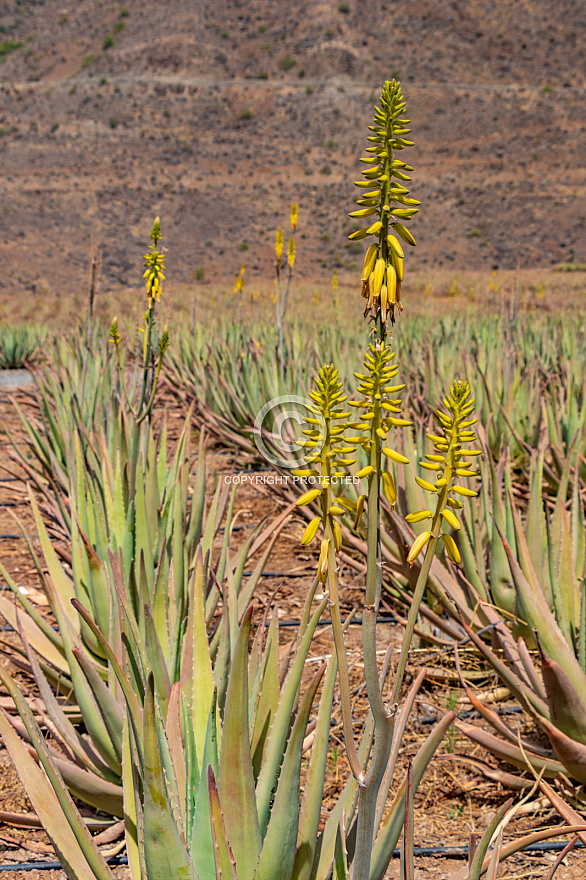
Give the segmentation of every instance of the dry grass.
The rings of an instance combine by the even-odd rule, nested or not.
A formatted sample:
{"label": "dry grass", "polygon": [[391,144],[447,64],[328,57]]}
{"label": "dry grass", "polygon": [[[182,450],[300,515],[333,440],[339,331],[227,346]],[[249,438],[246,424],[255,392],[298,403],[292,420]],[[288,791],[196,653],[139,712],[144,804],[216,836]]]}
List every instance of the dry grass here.
{"label": "dry grass", "polygon": [[[586,303],[586,272],[561,273],[543,269],[493,272],[439,269],[408,273],[403,291],[405,315],[459,313],[463,311],[514,314],[519,310],[533,310],[552,313],[583,308]],[[195,321],[206,324],[218,318],[247,323],[275,320],[274,289],[273,279],[247,279],[243,295],[239,297],[233,293],[233,278],[221,283],[197,282],[191,285],[168,284],[161,307],[161,320],[172,326],[188,329]],[[360,321],[361,305],[359,272],[338,273],[338,309],[334,305],[330,282],[296,279],[292,286],[287,317],[311,324],[331,321],[342,324],[348,319]],[[64,297],[59,291],[47,290],[41,294],[29,293],[0,302],[0,320],[12,325],[28,322],[47,325],[54,333],[70,329],[87,317],[88,307],[87,291]],[[143,288],[109,288],[99,282],[95,303],[95,317],[109,323],[114,315],[118,315],[121,332],[135,326],[145,307]]]}

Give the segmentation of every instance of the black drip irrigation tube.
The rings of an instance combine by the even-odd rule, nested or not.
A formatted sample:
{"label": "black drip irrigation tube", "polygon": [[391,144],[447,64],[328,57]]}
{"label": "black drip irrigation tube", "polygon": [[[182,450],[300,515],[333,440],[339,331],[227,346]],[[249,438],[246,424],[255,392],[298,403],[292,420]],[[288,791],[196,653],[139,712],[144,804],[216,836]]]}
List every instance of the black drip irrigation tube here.
{"label": "black drip irrigation tube", "polygon": [[[433,846],[431,847],[414,847],[413,852],[415,856],[443,856],[451,858],[467,858],[469,854],[469,846]],[[0,871],[60,870],[63,866],[57,861],[37,861],[39,862],[5,863],[0,864]],[[515,855],[554,852],[561,852],[567,845],[567,841],[548,841],[529,845]],[[106,860],[109,866],[125,866],[129,863],[127,856],[117,856]],[[402,850],[398,848],[393,851],[393,858],[399,858]],[[575,844],[574,849],[584,848],[584,844],[580,840]]]}
{"label": "black drip irrigation tube", "polygon": [[[377,623],[396,623],[397,621],[395,617],[391,615],[380,615],[377,619]],[[292,627],[300,625],[301,621],[295,620],[279,620],[278,623],[280,627]],[[0,632],[15,632],[12,626],[0,626]],[[331,626],[331,621],[329,620],[319,620],[317,626]],[[351,622],[352,625],[362,625],[362,617],[355,617]],[[56,626],[52,628],[58,632],[58,627]]]}

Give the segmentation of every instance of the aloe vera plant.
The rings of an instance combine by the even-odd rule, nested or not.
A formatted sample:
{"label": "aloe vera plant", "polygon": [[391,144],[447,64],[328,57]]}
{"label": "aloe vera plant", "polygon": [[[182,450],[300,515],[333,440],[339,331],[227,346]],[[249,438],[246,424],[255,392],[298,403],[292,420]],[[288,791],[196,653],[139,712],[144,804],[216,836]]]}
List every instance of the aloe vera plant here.
{"label": "aloe vera plant", "polygon": [[[192,610],[184,643],[180,679],[169,689],[160,664],[151,668],[152,653],[127,610],[115,643],[109,644],[80,602],[73,600],[76,608],[109,659],[123,698],[121,745],[122,782],[126,841],[132,877],[152,880],[170,876],[218,878],[227,875],[242,878],[329,878],[337,851],[340,820],[350,840],[355,832],[356,781],[350,780],[321,832],[318,828],[327,758],[327,747],[337,664],[335,656],[318,671],[301,696],[300,682],[312,635],[328,599],[311,611],[316,584],[308,596],[296,650],[289,658],[288,673],[279,661],[277,614],[273,614],[265,639],[265,625],[259,626],[248,657],[252,607],[247,610],[238,629],[236,599],[228,587],[215,663],[207,635],[202,554],[197,555]],[[38,814],[55,845],[68,877],[111,877],[73,804],[59,772],[59,760],[41,735],[26,701],[6,672],[0,671],[1,680],[15,700],[26,737],[36,750],[47,777],[38,769],[4,714],[0,719],[0,729]],[[399,790],[380,828],[375,876],[381,878],[400,834],[405,807],[404,789]],[[300,799],[301,756],[305,731],[317,687],[323,682],[306,782]],[[422,746],[414,762],[415,787],[453,717],[450,713]],[[408,714],[422,679],[421,674],[412,688],[396,730],[392,759],[395,763]],[[359,752],[364,759],[371,747],[373,722],[368,718]],[[89,684],[93,679],[89,668],[83,667]],[[118,589],[118,597],[124,606],[124,592]]]}
{"label": "aloe vera plant", "polygon": [[[41,399],[45,420],[41,429],[31,420],[24,421],[38,466],[27,470],[40,494],[40,502],[31,492],[31,501],[42,552],[42,561],[36,556],[30,535],[22,528],[43,590],[59,627],[55,631],[0,565],[0,571],[15,597],[16,605],[0,595],[0,613],[23,638],[21,666],[34,676],[46,704],[49,727],[65,747],[64,754],[54,757],[66,782],[79,799],[118,816],[122,810],[121,747],[122,719],[121,696],[107,655],[89,627],[71,606],[73,597],[89,609],[106,637],[115,640],[121,634],[126,614],[142,638],[149,663],[155,669],[162,700],[168,699],[167,691],[179,680],[184,639],[193,600],[195,556],[199,551],[206,592],[206,621],[212,623],[227,579],[234,597],[234,624],[238,626],[286,517],[282,516],[267,529],[258,524],[237,551],[230,550],[235,492],[219,480],[206,517],[204,433],[200,437],[195,485],[188,485],[193,462],[190,450],[191,420],[187,419],[170,457],[165,423],[157,436],[150,419],[161,357],[153,373],[145,367],[137,404],[131,404],[127,385],[118,397],[100,381],[99,376],[74,356],[72,371],[60,371],[61,392],[55,409],[46,390]],[[243,578],[249,557],[264,548],[250,578]],[[79,738],[70,721],[83,720],[91,742]],[[79,403],[80,384],[93,391],[89,407]],[[55,549],[50,530],[67,540],[71,550]],[[156,296],[152,292],[147,323],[154,334],[153,312]],[[65,708],[52,694],[51,685],[68,698]],[[211,642],[214,657],[221,642],[219,630]],[[230,651],[223,650],[222,661],[227,668]],[[79,405],[67,410],[66,399]],[[20,451],[20,459],[26,466],[27,456]],[[219,528],[224,523],[224,535],[219,540]]]}
{"label": "aloe vera plant", "polygon": [[[491,506],[492,535],[484,535],[478,524],[478,516],[469,519],[464,536],[466,574],[484,602],[491,601],[512,621],[512,633],[503,624],[495,629],[496,644],[490,647],[475,635],[471,635],[479,649],[511,692],[549,738],[552,750],[548,752],[535,742],[527,741],[520,747],[513,732],[487,707],[478,708],[499,734],[498,738],[464,725],[465,733],[497,753],[507,754],[509,762],[525,770],[528,761],[540,768],[547,761],[546,775],[552,776],[564,772],[580,782],[586,782],[586,706],[583,695],[586,687],[586,604],[584,594],[585,555],[584,550],[584,511],[579,489],[578,457],[572,450],[562,465],[559,486],[551,506],[544,504],[544,452],[542,448],[533,454],[528,487],[526,515],[522,518],[511,490],[510,464],[504,459],[500,467],[492,469],[492,500],[487,496],[483,502]],[[488,540],[490,551],[487,568],[478,566],[478,559],[484,559],[483,543]],[[541,669],[535,668],[534,653],[539,657]]]}

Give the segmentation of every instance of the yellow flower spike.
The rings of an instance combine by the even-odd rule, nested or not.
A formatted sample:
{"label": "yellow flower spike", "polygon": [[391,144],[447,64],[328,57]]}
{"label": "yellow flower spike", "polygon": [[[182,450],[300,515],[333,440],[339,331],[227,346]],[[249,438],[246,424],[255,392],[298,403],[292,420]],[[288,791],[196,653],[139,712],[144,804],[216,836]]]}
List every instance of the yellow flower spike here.
{"label": "yellow flower spike", "polygon": [[397,496],[396,487],[392,475],[388,471],[384,471],[382,475],[383,483],[383,492],[392,508],[396,504]]}
{"label": "yellow flower spike", "polygon": [[117,317],[114,317],[111,323],[109,342],[110,342],[117,346],[121,343],[122,339],[119,333],[118,328],[117,321]]}
{"label": "yellow flower spike", "polygon": [[[313,501],[320,495],[322,490],[319,488],[315,488],[310,490],[303,495],[295,502],[296,506],[304,506],[309,504]],[[311,442],[307,442],[302,445],[307,446],[318,445],[316,444],[311,444]]]}
{"label": "yellow flower spike", "polygon": [[288,264],[292,269],[294,265],[296,252],[294,239],[292,235],[288,240],[287,255],[288,260]]}
{"label": "yellow flower spike", "polygon": [[451,509],[445,509],[441,512],[443,517],[450,527],[456,530],[460,530],[461,525],[458,519]]}
{"label": "yellow flower spike", "polygon": [[407,557],[407,561],[408,565],[412,566],[417,557],[424,548],[432,535],[431,531],[428,530],[421,533],[415,540]]}
{"label": "yellow flower spike", "polygon": [[443,539],[445,548],[448,555],[452,561],[458,564],[461,562],[461,558],[459,550],[452,536],[445,534],[442,535]]}
{"label": "yellow flower spike", "polygon": [[298,203],[291,203],[290,212],[290,216],[291,228],[292,232],[295,232],[298,221]]}
{"label": "yellow flower spike", "polygon": [[282,258],[283,252],[284,241],[282,228],[279,227],[276,234],[275,247],[275,254],[277,262],[280,264]]}
{"label": "yellow flower spike", "polygon": [[305,530],[303,536],[301,540],[301,545],[307,545],[311,543],[314,539],[316,535],[321,521],[321,517],[315,517],[309,524]]}
{"label": "yellow flower spike", "polygon": [[433,515],[430,510],[424,510],[409,514],[405,518],[406,522],[411,523],[418,523],[427,519],[431,519]]}
{"label": "yellow flower spike", "polygon": [[396,451],[389,448],[383,448],[382,453],[391,460],[397,463],[405,465],[405,464],[409,464],[409,459],[404,456]]}

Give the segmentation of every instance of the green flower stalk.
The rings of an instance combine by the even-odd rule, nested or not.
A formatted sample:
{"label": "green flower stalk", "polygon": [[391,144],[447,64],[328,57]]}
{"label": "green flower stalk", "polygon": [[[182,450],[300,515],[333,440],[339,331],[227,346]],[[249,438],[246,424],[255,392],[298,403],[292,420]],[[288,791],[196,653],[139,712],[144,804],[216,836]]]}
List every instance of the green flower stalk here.
{"label": "green flower stalk", "polygon": [[355,463],[355,458],[348,456],[354,453],[355,447],[344,440],[345,423],[351,412],[344,412],[342,405],[347,399],[337,370],[331,365],[324,365],[314,381],[314,388],[309,395],[314,404],[309,408],[314,414],[306,418],[307,426],[302,433],[309,438],[302,443],[309,452],[306,468],[293,471],[294,475],[318,483],[318,487],[310,489],[297,500],[297,507],[319,502],[320,512],[308,525],[302,539],[302,544],[309,544],[314,540],[321,526],[323,531],[318,564],[318,578],[321,583],[328,583],[330,612],[338,659],[345,744],[352,771],[357,778],[363,775],[352,733],[351,700],[348,663],[340,612],[336,553],[342,547],[342,533],[337,519],[353,508],[351,503],[340,497],[334,498],[332,488],[340,478],[346,476],[346,468]]}
{"label": "green flower stalk", "polygon": [[349,446],[361,446],[368,455],[369,463],[358,472],[358,476],[367,481],[367,493],[359,497],[356,514],[356,526],[361,519],[366,501],[368,514],[367,541],[367,567],[362,630],[365,677],[369,701],[375,724],[375,741],[369,769],[359,775],[359,806],[356,851],[355,877],[359,880],[368,876],[370,857],[373,842],[377,800],[384,772],[388,764],[394,731],[396,708],[392,703],[389,708],[384,703],[377,665],[376,623],[382,584],[382,572],[380,522],[381,488],[389,504],[394,507],[397,495],[392,473],[386,468],[385,460],[407,465],[408,459],[387,445],[387,436],[390,429],[410,426],[412,422],[401,417],[400,400],[393,396],[404,389],[404,384],[393,384],[399,368],[393,362],[394,354],[386,343],[380,340],[366,350],[364,365],[367,373],[354,373],[359,382],[358,392],[364,398],[360,401],[351,401],[350,405],[359,410],[360,421],[349,422],[348,428],[365,433],[345,437]]}
{"label": "green flower stalk", "polygon": [[[276,302],[277,322],[279,337],[279,362],[281,379],[284,379],[285,368],[284,363],[284,322],[296,254],[294,235],[298,221],[299,212],[297,203],[291,203],[290,210],[290,217],[291,233],[287,244],[286,261],[283,265],[284,240],[282,227],[278,228],[275,241],[276,277]],[[286,281],[282,278],[286,273]]]}
{"label": "green flower stalk", "polygon": [[142,355],[142,379],[139,390],[138,402],[134,401],[128,391],[124,370],[122,351],[122,338],[118,329],[117,318],[113,319],[110,330],[110,341],[115,346],[118,360],[120,380],[127,406],[135,424],[131,456],[130,479],[130,497],[133,497],[136,480],[136,472],[139,450],[140,425],[151,416],[165,353],[169,346],[169,335],[167,325],[163,329],[160,338],[156,341],[156,305],[160,300],[162,292],[161,281],[165,280],[164,254],[157,248],[162,236],[160,218],[156,216],[150,235],[152,242],[144,259],[144,276],[146,285],[147,308],[144,320],[144,327],[138,328],[144,335]]}
{"label": "green flower stalk", "polygon": [[415,247],[416,241],[405,225],[418,211],[419,201],[410,197],[405,182],[412,180],[408,173],[413,167],[393,155],[414,144],[403,136],[410,133],[410,120],[402,117],[406,107],[399,82],[393,79],[384,83],[380,99],[380,107],[375,107],[374,124],[368,127],[373,134],[367,139],[373,144],[365,150],[369,155],[359,160],[368,167],[362,172],[366,180],[356,182],[357,187],[370,190],[357,200],[360,209],[349,214],[353,218],[369,218],[369,225],[351,234],[349,239],[360,240],[372,235],[376,241],[367,249],[362,275],[362,294],[366,301],[365,315],[376,319],[380,338],[384,338],[388,320],[395,322],[395,310],[402,311],[401,288],[404,277],[404,253],[401,243],[392,230],[407,244]]}
{"label": "green flower stalk", "polygon": [[[460,563],[460,554],[453,536],[442,530],[446,526],[457,531],[461,528],[456,512],[464,507],[461,498],[477,496],[475,491],[456,482],[457,478],[473,478],[480,475],[468,459],[481,455],[480,450],[464,448],[464,444],[474,442],[477,438],[472,426],[478,421],[473,415],[475,403],[468,382],[462,379],[455,382],[443,401],[447,412],[440,409],[435,411],[442,434],[426,434],[433,444],[434,452],[426,455],[425,460],[420,463],[425,470],[432,471],[436,476],[434,484],[417,476],[416,481],[424,490],[436,494],[437,500],[435,512],[426,509],[409,514],[405,519],[411,523],[432,520],[431,527],[417,536],[407,556],[407,563],[412,566],[420,553],[426,548],[426,552],[416,585],[406,627],[404,644],[408,646],[412,637],[419,608],[423,595],[434,555],[441,540],[449,557],[456,563]],[[407,650],[402,650],[400,657],[392,694],[392,702],[398,699],[407,662]]]}

